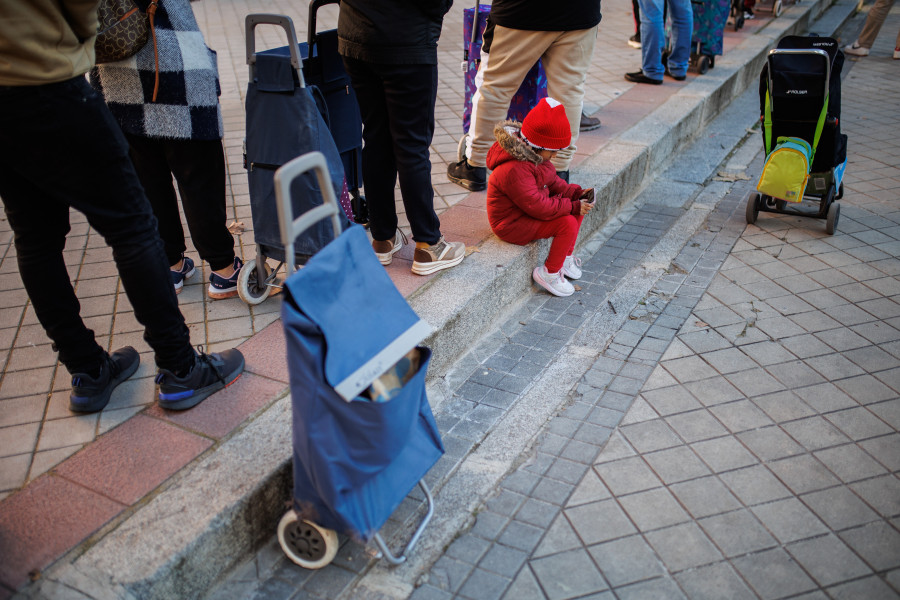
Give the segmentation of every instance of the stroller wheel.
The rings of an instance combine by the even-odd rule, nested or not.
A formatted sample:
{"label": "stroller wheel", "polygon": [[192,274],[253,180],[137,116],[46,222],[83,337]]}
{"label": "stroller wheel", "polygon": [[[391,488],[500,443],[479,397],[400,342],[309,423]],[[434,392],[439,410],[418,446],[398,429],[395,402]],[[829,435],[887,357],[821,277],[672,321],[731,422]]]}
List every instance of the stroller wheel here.
{"label": "stroller wheel", "polygon": [[836,202],[832,202],[829,207],[826,224],[826,233],[832,236],[835,232],[838,224],[840,212],[840,204]]}
{"label": "stroller wheel", "polygon": [[[265,284],[265,281],[260,281],[256,260],[250,260],[245,263],[238,276],[237,284],[239,297],[248,305],[257,305],[264,301],[270,294],[271,288]],[[269,265],[264,263],[264,266],[267,277],[271,272]]]}
{"label": "stroller wheel", "polygon": [[278,541],[285,554],[296,564],[307,569],[317,569],[327,566],[334,558],[338,549],[338,537],[335,531],[317,525],[307,520],[299,520],[294,510],[289,510],[280,520],[277,531]]}
{"label": "stroller wheel", "polygon": [[746,220],[748,224],[754,224],[758,218],[760,195],[758,192],[750,192],[747,197],[746,212]]}

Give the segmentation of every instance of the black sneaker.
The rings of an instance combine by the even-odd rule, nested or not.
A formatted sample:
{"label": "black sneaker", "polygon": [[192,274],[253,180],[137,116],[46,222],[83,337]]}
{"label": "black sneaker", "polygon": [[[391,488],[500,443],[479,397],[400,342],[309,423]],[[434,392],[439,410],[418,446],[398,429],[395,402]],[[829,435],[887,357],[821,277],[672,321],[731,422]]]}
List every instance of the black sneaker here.
{"label": "black sneaker", "polygon": [[472,191],[480,191],[486,189],[486,182],[487,178],[486,167],[476,167],[469,164],[465,158],[457,163],[450,163],[448,166],[448,179],[452,182]]}
{"label": "black sneaker", "polygon": [[654,79],[645,75],[642,70],[638,70],[640,71],[625,74],[624,78],[629,81],[637,83],[642,83],[646,84],[659,85],[663,83],[663,79]]}
{"label": "black sneaker", "polygon": [[244,358],[238,349],[231,349],[218,353],[206,354],[200,351],[190,371],[184,377],[178,377],[173,372],[160,368],[156,381],[159,386],[159,407],[170,410],[185,410],[193,407],[215,392],[230,385],[239,378],[244,368]]}
{"label": "black sneaker", "polygon": [[74,373],[72,379],[72,390],[70,394],[70,410],[74,412],[89,413],[100,411],[108,404],[113,390],[132,375],[138,368],[140,361],[139,353],[132,346],[127,346],[104,356],[98,377],[94,377],[83,373]]}

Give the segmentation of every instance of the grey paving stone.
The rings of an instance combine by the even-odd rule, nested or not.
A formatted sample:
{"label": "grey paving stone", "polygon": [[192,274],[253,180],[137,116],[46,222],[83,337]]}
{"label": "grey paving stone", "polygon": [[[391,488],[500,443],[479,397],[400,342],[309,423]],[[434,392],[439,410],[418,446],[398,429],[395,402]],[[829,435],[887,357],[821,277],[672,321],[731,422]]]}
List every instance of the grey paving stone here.
{"label": "grey paving stone", "polygon": [[620,430],[630,444],[640,453],[644,453],[680,445],[681,441],[663,420],[654,419],[649,421],[621,426]]}
{"label": "grey paving stone", "polygon": [[598,464],[594,466],[594,470],[600,477],[607,487],[616,495],[622,495],[655,488],[663,485],[653,472],[640,457],[632,457],[620,460]]}
{"label": "grey paving stone", "polygon": [[448,592],[427,584],[425,584],[415,589],[410,598],[410,600],[450,600],[453,596]]}
{"label": "grey paving stone", "polygon": [[748,400],[737,400],[737,401],[710,407],[710,412],[732,432],[735,433],[752,429],[756,429],[773,424],[772,420],[761,410]]}
{"label": "grey paving stone", "polygon": [[311,594],[326,598],[337,598],[355,579],[357,574],[337,567],[320,570],[309,579],[304,586],[304,590]]}
{"label": "grey paving stone", "polygon": [[852,439],[858,441],[894,432],[894,430],[864,407],[858,407],[827,414],[826,418]]}
{"label": "grey paving stone", "polygon": [[672,485],[670,489],[682,504],[696,520],[701,518],[737,509],[741,507],[739,502],[717,477],[703,477],[698,479]]}
{"label": "grey paving stone", "polygon": [[847,443],[850,439],[825,419],[819,416],[814,416],[782,424],[783,428],[792,438],[811,451]]}
{"label": "grey paving stone", "polygon": [[747,398],[756,397],[783,390],[786,387],[761,368],[757,368],[727,375],[727,379]]}
{"label": "grey paving stone", "polygon": [[513,581],[503,596],[504,600],[546,600],[546,597],[541,590],[533,574],[530,569],[526,568],[520,571],[518,575]]}
{"label": "grey paving stone", "polygon": [[530,493],[540,480],[540,476],[534,473],[519,469],[504,478],[500,484],[503,488],[524,494]]}
{"label": "grey paving stone", "polygon": [[651,490],[639,492],[625,496],[618,496],[619,502],[632,520],[640,530],[646,532],[686,521],[691,518],[681,507],[670,492],[664,488],[657,488]]}
{"label": "grey paving stone", "polygon": [[[549,600],[561,600],[580,596],[609,589],[607,584],[585,550],[579,549],[544,558],[530,560],[529,564]],[[560,578],[559,573],[567,573],[565,578]]]}
{"label": "grey paving stone", "polygon": [[763,411],[776,423],[782,423],[801,419],[816,414],[814,410],[792,391],[784,391],[768,395],[754,398],[752,402]]}
{"label": "grey paving stone", "polygon": [[697,600],[712,600],[726,598],[730,600],[751,600],[757,597],[740,578],[731,566],[726,563],[714,563],[714,564],[678,573],[675,578],[690,599]]}
{"label": "grey paving stone", "polygon": [[736,388],[723,376],[720,376],[705,380],[689,383],[684,386],[704,405],[708,407],[728,402],[742,398],[744,395]]}
{"label": "grey paving stone", "polygon": [[561,458],[557,458],[546,471],[546,476],[566,483],[575,484],[580,480],[589,467],[589,465]]}
{"label": "grey paving stone", "polygon": [[467,562],[457,560],[443,555],[431,568],[429,574],[429,584],[441,590],[453,593],[457,592],[468,576],[473,569],[473,566]]}
{"label": "grey paving stone", "polygon": [[533,492],[532,497],[536,499],[560,506],[564,504],[573,491],[576,485],[548,479],[542,479]]}
{"label": "grey paving stone", "polygon": [[673,386],[671,387],[652,390],[641,393],[645,400],[662,416],[666,416],[698,409],[702,407],[700,403],[686,390],[681,386]]}
{"label": "grey paving stone", "polygon": [[894,434],[861,442],[860,445],[868,454],[872,456],[888,469],[893,472],[900,472],[900,436]]}
{"label": "grey paving stone", "polygon": [[770,462],[768,466],[779,478],[786,485],[797,495],[825,488],[841,483],[820,461],[808,454],[801,455]]}
{"label": "grey paving stone", "polygon": [[833,535],[828,535],[823,537],[788,545],[786,548],[793,557],[818,583],[824,587],[871,574],[872,570],[867,566],[839,539]]}
{"label": "grey paving stone", "polygon": [[737,435],[738,439],[750,449],[761,461],[766,462],[804,453],[803,448],[792,439],[780,427],[764,427],[764,428],[741,432]]}
{"label": "grey paving stone", "polygon": [[704,532],[693,521],[677,525],[645,534],[647,539],[661,558],[669,572],[674,573],[723,560],[722,555],[709,540]]}
{"label": "grey paving stone", "polygon": [[727,429],[707,410],[697,410],[669,416],[664,419],[669,426],[688,443],[691,443],[720,436],[728,433]]}
{"label": "grey paving stone", "polygon": [[841,328],[818,332],[813,335],[839,352],[870,346],[870,342],[847,327],[839,327]]}
{"label": "grey paving stone", "polygon": [[730,558],[756,552],[777,546],[779,544],[748,509],[741,509],[697,520],[699,524],[723,553]]}
{"label": "grey paving stone", "polygon": [[603,393],[599,400],[598,405],[618,411],[624,412],[629,408],[633,400],[633,396],[610,391],[608,391]]}
{"label": "grey paving stone", "polygon": [[875,346],[869,346],[848,351],[844,353],[845,357],[849,359],[870,373],[893,368],[900,365],[900,360],[891,354]]}
{"label": "grey paving stone", "polygon": [[836,382],[837,385],[848,394],[862,404],[868,404],[885,400],[897,398],[897,393],[880,381],[871,375],[862,375]]}
{"label": "grey paving stone", "polygon": [[884,474],[886,470],[855,444],[849,444],[816,452],[814,455],[845,483],[856,481]]}
{"label": "grey paving stone", "polygon": [[454,540],[445,553],[448,557],[474,565],[477,564],[480,559],[491,546],[489,542],[483,539],[470,535],[463,535]]}
{"label": "grey paving stone", "polygon": [[530,497],[522,506],[515,515],[515,519],[538,527],[544,528],[548,527],[559,511],[559,506],[545,502]]}
{"label": "grey paving stone", "polygon": [[479,569],[475,569],[469,576],[459,591],[459,596],[473,600],[497,600],[502,597],[503,593],[511,582],[511,580],[490,572]]}
{"label": "grey paving stone", "polygon": [[806,363],[825,377],[830,381],[856,376],[865,373],[862,369],[844,357],[837,354],[831,354],[805,359]]}
{"label": "grey paving stone", "polygon": [[851,484],[853,491],[859,495],[873,508],[883,516],[890,517],[900,514],[900,482],[895,475],[887,475]]}
{"label": "grey paving stone", "polygon": [[806,507],[794,497],[784,499],[751,507],[751,509],[757,517],[780,542],[784,544],[817,536],[827,532],[827,527]]}
{"label": "grey paving stone", "polygon": [[805,334],[779,340],[779,343],[784,349],[797,357],[803,359],[815,356],[819,356],[833,352],[833,349],[811,334]]}
{"label": "grey paving stone", "polygon": [[491,512],[480,512],[477,516],[476,521],[471,530],[472,534],[488,540],[494,540],[500,533],[509,521],[508,517]]}
{"label": "grey paving stone", "polygon": [[508,490],[502,488],[497,494],[487,500],[486,505],[489,510],[494,513],[505,516],[510,517],[519,509],[528,498],[527,496]]}
{"label": "grey paving stone", "polygon": [[646,454],[643,457],[661,480],[668,485],[708,475],[710,471],[687,446],[682,446]]}
{"label": "grey paving stone", "polygon": [[757,593],[764,599],[781,598],[817,588],[815,582],[807,576],[785,551],[779,548],[775,548],[758,553],[736,558],[731,562],[734,566]]}
{"label": "grey paving stone", "polygon": [[636,533],[636,529],[615,500],[609,499],[565,509],[564,513],[575,532],[586,545],[591,545]]}
{"label": "grey paving stone", "polygon": [[880,578],[876,576],[872,576],[866,578],[833,586],[827,590],[831,597],[840,600],[851,600],[861,598],[868,600],[892,600],[896,599],[898,594],[896,582],[893,589]]}
{"label": "grey paving stone", "polygon": [[545,532],[544,528],[540,528],[517,521],[512,521],[503,531],[497,542],[522,551],[528,553],[532,552],[539,542]]}
{"label": "grey paving stone", "polygon": [[[827,383],[804,388],[793,391],[798,395],[808,404],[819,413],[826,413],[858,406],[855,396],[849,396],[836,385],[832,383]],[[837,383],[843,385],[847,382],[853,379],[843,380]]]}
{"label": "grey paving stone", "polygon": [[623,412],[600,406],[593,409],[587,418],[587,421],[593,424],[608,427],[613,427],[617,426],[624,416]]}
{"label": "grey paving stone", "polygon": [[791,496],[791,492],[767,469],[761,465],[757,465],[720,474],[720,478],[727,487],[747,506],[751,506]]}
{"label": "grey paving stone", "polygon": [[[798,314],[790,313],[791,320],[808,332],[814,333],[837,328],[841,325],[840,323],[826,314],[813,309],[811,312],[803,312]],[[783,301],[788,297],[777,300]]]}
{"label": "grey paving stone", "polygon": [[541,531],[542,538],[531,554],[531,558],[538,558],[551,555],[570,550],[581,548],[584,544],[573,529],[565,515],[559,514],[546,532]]}
{"label": "grey paving stone", "polygon": [[677,380],[682,383],[706,379],[718,375],[715,371],[698,356],[689,356],[672,360],[663,361],[662,366]]}
{"label": "grey paving stone", "polygon": [[880,520],[856,528],[840,532],[839,537],[845,542],[869,565],[876,571],[883,571],[900,567],[900,534],[896,529],[886,522]]}
{"label": "grey paving stone", "polygon": [[478,568],[497,574],[510,579],[516,575],[528,556],[526,552],[499,544],[493,544],[478,564]]}
{"label": "grey paving stone", "polygon": [[668,578],[656,578],[616,589],[615,594],[621,600],[640,600],[648,598],[664,598],[668,600],[676,600],[685,598],[685,597],[675,582]]}
{"label": "grey paving stone", "polygon": [[883,322],[875,321],[871,321],[852,325],[851,329],[855,332],[876,344],[881,344],[894,341],[900,339],[900,330]]}
{"label": "grey paving stone", "polygon": [[612,588],[663,575],[665,571],[658,558],[650,547],[641,536],[631,536],[626,538],[592,546],[588,550]]}
{"label": "grey paving stone", "polygon": [[714,472],[719,473],[757,464],[758,460],[734,437],[728,436],[719,438],[692,444],[694,450]]}
{"label": "grey paving stone", "polygon": [[733,373],[758,367],[757,363],[750,358],[740,350],[729,345],[729,347],[722,349],[702,354],[702,358],[721,374]]}

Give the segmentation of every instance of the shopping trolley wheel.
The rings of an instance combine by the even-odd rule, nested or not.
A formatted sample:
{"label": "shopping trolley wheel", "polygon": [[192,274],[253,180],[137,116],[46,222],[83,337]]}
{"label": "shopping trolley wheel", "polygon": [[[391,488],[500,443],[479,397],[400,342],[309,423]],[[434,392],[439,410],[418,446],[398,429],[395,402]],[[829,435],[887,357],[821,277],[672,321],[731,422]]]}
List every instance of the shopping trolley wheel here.
{"label": "shopping trolley wheel", "polygon": [[[250,260],[245,263],[238,276],[237,284],[239,297],[248,305],[257,305],[264,301],[270,294],[271,288],[265,284],[265,281],[260,281],[256,260]],[[264,267],[267,275],[271,273],[269,265],[264,263]]]}
{"label": "shopping trolley wheel", "polygon": [[775,17],[779,17],[782,14],[783,10],[783,4],[782,0],[775,0],[773,9],[773,13]]}
{"label": "shopping trolley wheel", "polygon": [[746,220],[748,224],[754,224],[757,220],[759,209],[760,193],[752,191],[748,193],[746,207]]}
{"label": "shopping trolley wheel", "polygon": [[837,200],[842,199],[844,194],[844,185],[842,181],[840,185],[839,184],[838,192],[834,199]]}
{"label": "shopping trolley wheel", "polygon": [[840,212],[840,204],[836,202],[832,202],[828,210],[826,225],[826,233],[832,236],[835,232],[838,224]]}
{"label": "shopping trolley wheel", "polygon": [[710,58],[706,55],[701,55],[698,60],[698,65],[697,69],[699,74],[704,74],[709,71],[710,65]]}
{"label": "shopping trolley wheel", "polygon": [[322,527],[306,520],[299,520],[294,510],[289,510],[280,520],[277,530],[278,541],[284,553],[296,564],[307,569],[319,569],[329,564],[334,558],[337,552],[339,543],[337,533],[333,530]]}
{"label": "shopping trolley wheel", "polygon": [[787,205],[787,202],[783,200],[775,200],[775,206],[778,211],[784,211]]}

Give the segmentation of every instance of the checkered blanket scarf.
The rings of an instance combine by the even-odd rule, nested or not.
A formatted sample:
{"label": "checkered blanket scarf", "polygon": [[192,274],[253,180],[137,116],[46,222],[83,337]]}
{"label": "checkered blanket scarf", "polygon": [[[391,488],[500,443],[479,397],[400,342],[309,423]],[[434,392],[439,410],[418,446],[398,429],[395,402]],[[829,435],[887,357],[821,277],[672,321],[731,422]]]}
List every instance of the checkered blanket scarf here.
{"label": "checkered blanket scarf", "polygon": [[[154,138],[204,140],[221,139],[223,135],[223,123],[218,98],[220,94],[216,53],[207,46],[197,24],[189,0],[158,0],[159,8],[156,13],[155,26],[159,59],[159,89],[156,101],[152,101],[155,76],[154,48],[152,38],[134,57],[118,62],[99,65],[90,72],[90,83],[103,94],[110,109],[125,133]],[[146,12],[148,0],[137,0],[139,7]]]}

